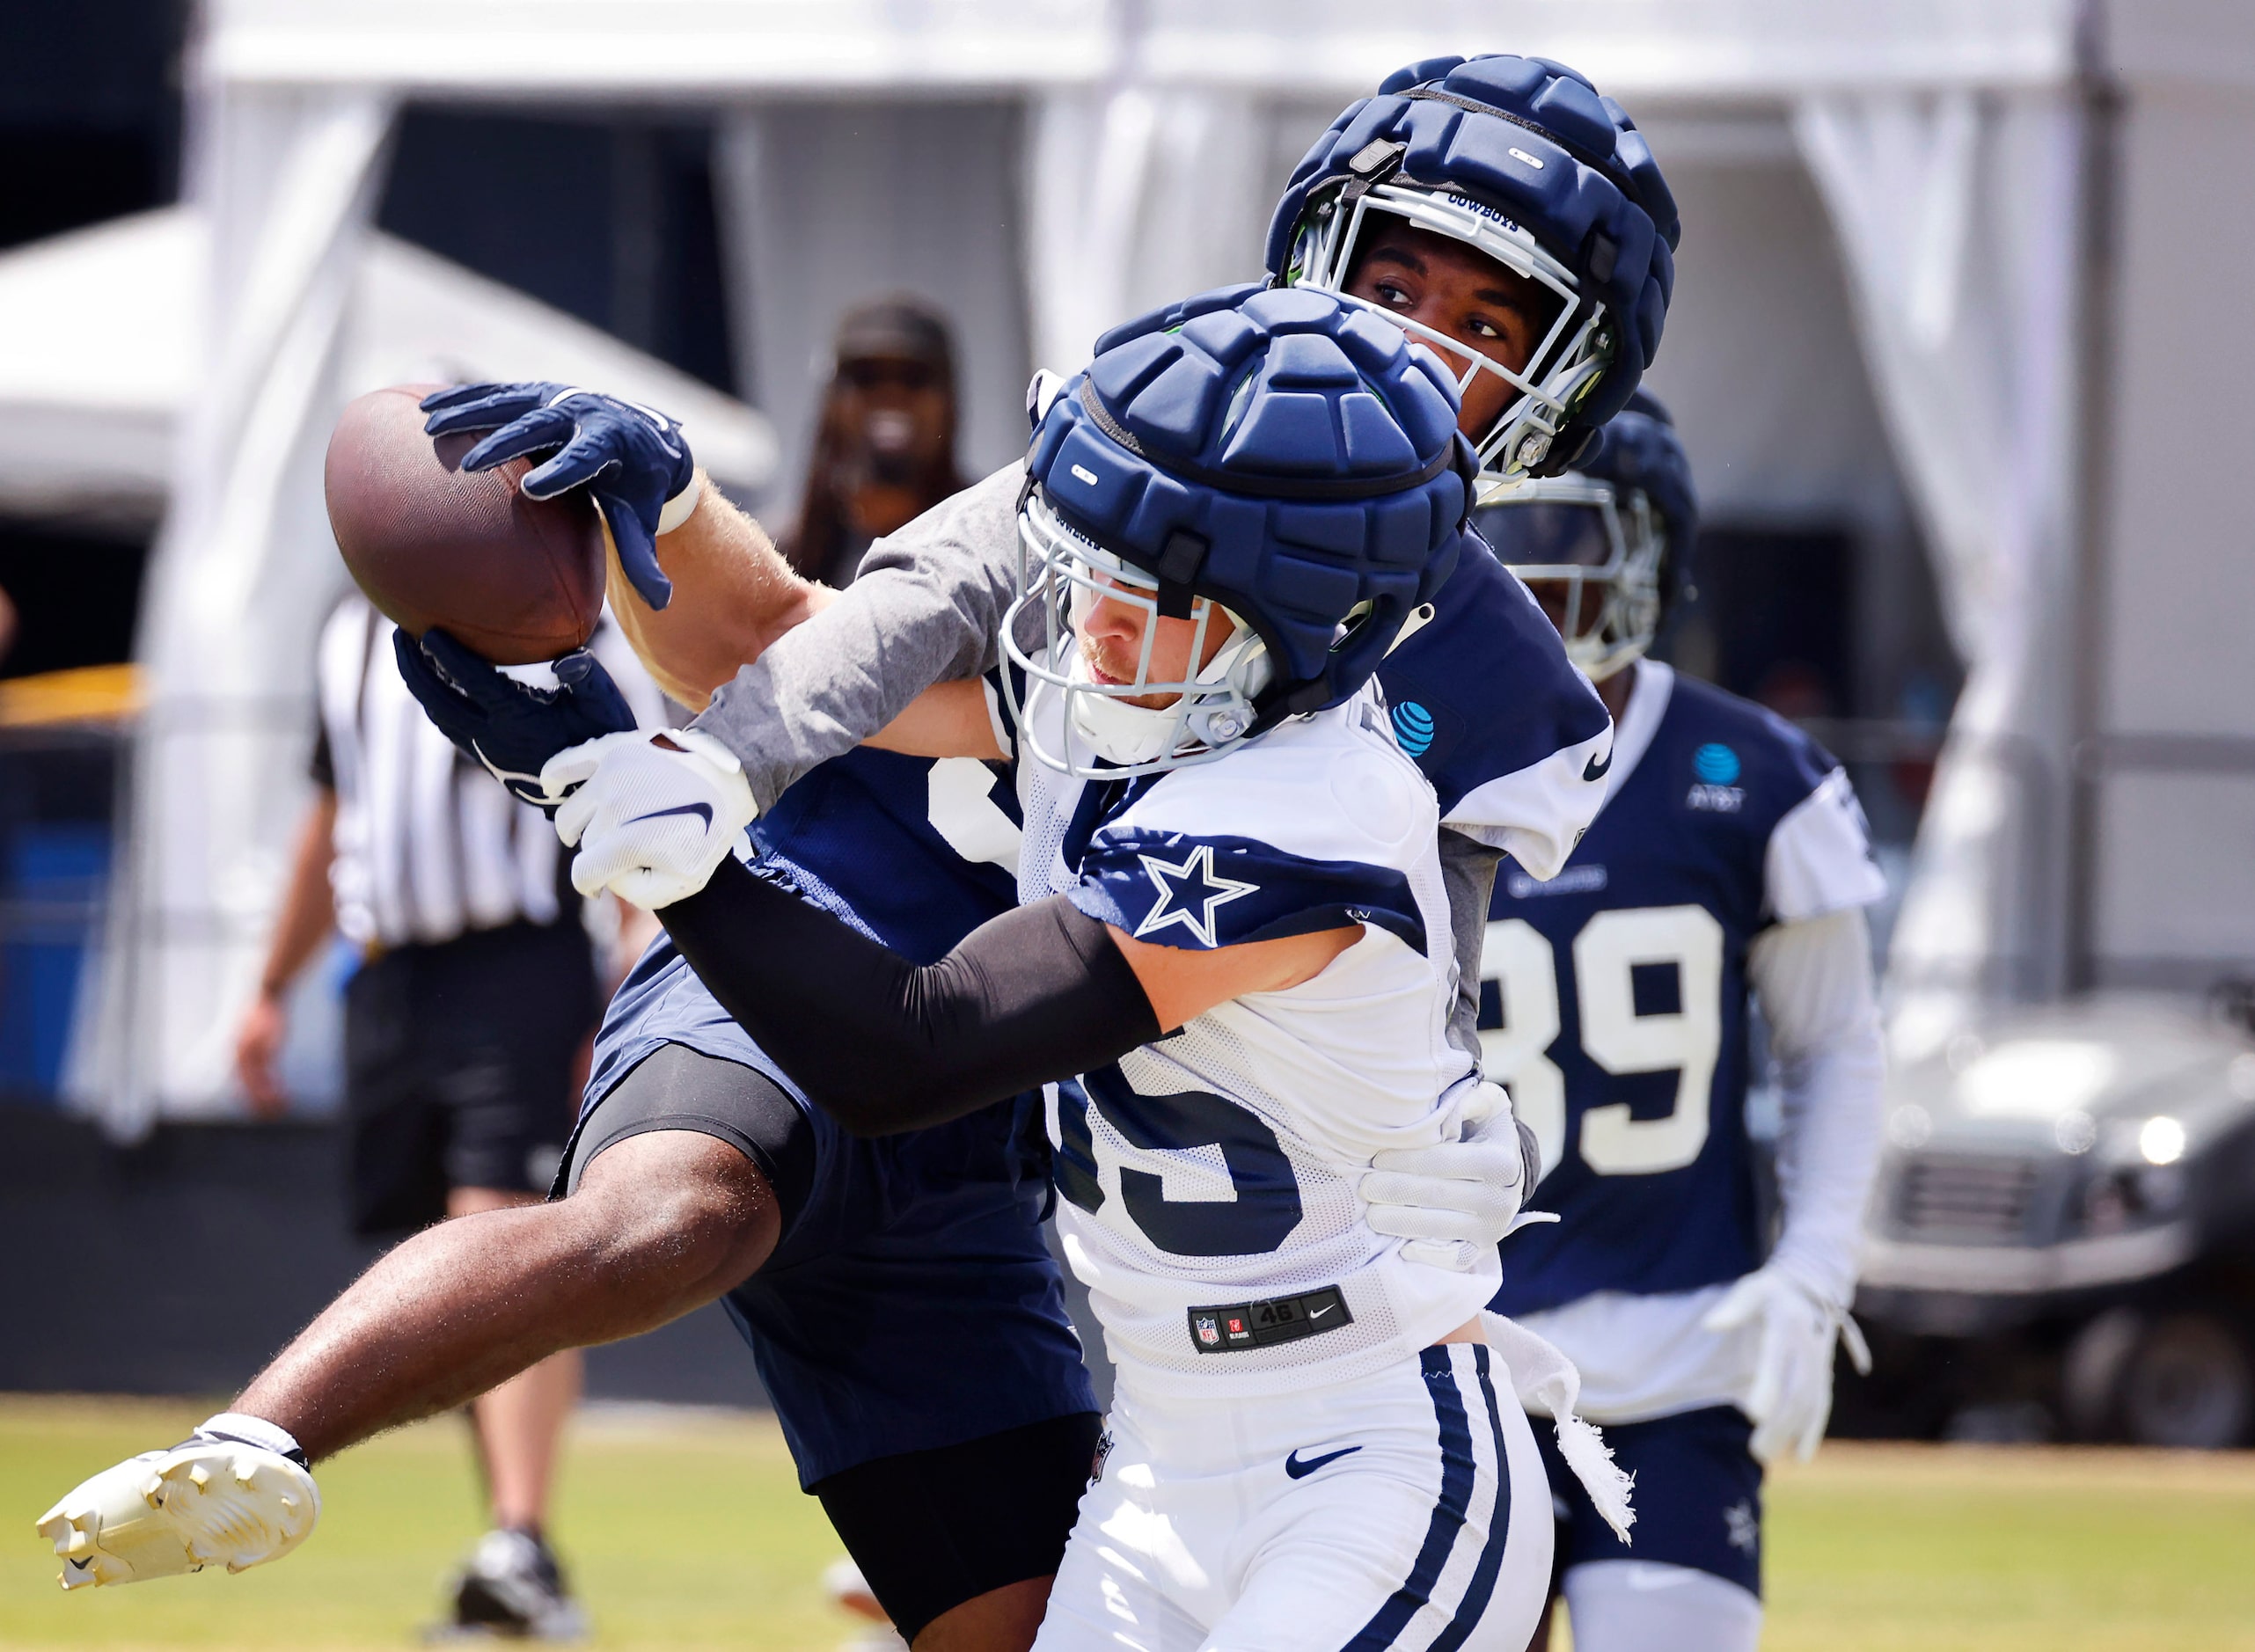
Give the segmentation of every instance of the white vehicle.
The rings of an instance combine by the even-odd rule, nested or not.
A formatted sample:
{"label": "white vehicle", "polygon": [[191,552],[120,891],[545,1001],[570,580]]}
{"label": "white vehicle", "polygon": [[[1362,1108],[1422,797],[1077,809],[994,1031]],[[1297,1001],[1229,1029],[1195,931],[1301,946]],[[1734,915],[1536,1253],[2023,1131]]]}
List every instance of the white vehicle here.
{"label": "white vehicle", "polygon": [[2001,1012],[1893,1075],[1885,1159],[1871,1211],[1857,1311],[1873,1328],[1880,1373],[1867,1395],[1920,1429],[1953,1426],[1958,1433],[2045,1433],[2211,1450],[2247,1443],[2255,1414],[2255,1041],[2233,1016],[2179,998],[2112,993],[2061,1005]]}

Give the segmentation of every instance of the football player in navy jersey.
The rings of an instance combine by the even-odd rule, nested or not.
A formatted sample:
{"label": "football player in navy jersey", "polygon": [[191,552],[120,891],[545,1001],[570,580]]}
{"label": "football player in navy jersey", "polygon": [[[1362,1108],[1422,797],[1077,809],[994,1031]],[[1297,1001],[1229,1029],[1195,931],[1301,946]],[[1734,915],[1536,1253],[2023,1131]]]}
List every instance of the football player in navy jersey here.
{"label": "football player in navy jersey", "polygon": [[[1879,1147],[1881,1053],[1863,909],[1885,892],[1848,776],[1816,743],[1777,715],[1644,657],[1684,576],[1696,519],[1688,464],[1665,413],[1641,391],[1577,473],[1519,483],[1479,515],[1485,534],[1541,603],[1616,720],[1610,796],[1565,872],[1545,884],[1509,869],[1496,890],[1483,950],[1483,1064],[1541,1140],[1545,1170],[1535,1201],[1562,1221],[1521,1232],[1505,1250],[1505,1282],[1494,1305],[1551,1341],[1579,1366],[1582,1403],[1637,1483],[1635,1546],[1622,1545],[1553,1459],[1563,1593],[1580,1652],[1748,1652],[1759,1640],[1762,1464],[1813,1451],[1829,1413],[1834,1339],[1849,1338],[1858,1231]],[[1783,1091],[1777,1164],[1783,1219],[1773,1246],[1761,1225],[1746,1116],[1750,1001],[1761,1008]]]}

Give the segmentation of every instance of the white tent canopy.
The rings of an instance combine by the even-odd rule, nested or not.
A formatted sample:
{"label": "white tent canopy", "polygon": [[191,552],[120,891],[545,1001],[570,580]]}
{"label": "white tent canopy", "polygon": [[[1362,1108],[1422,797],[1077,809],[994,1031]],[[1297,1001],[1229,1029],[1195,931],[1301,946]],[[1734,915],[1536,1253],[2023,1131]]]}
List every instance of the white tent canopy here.
{"label": "white tent canopy", "polygon": [[[0,515],[155,522],[173,481],[173,432],[196,394],[208,235],[198,214],[175,207],[129,216],[0,255]],[[729,397],[571,317],[394,238],[377,234],[365,245],[338,372],[348,390],[411,382],[547,376],[603,385],[677,413],[691,433],[699,461],[731,491],[762,488],[774,472],[774,434],[762,417]]]}
{"label": "white tent canopy", "polygon": [[[242,606],[198,615],[188,570],[256,569],[294,518],[310,440],[336,400],[329,369],[392,117],[403,99],[699,101],[732,113],[722,171],[741,338],[771,340],[750,365],[789,448],[809,393],[772,340],[807,345],[851,296],[846,260],[897,243],[889,273],[989,318],[965,330],[977,359],[1075,366],[1098,327],[1179,293],[1254,273],[1270,194],[1325,113],[1402,63],[1449,52],[1512,49],[1570,62],[1653,126],[1662,164],[1742,224],[1786,221],[1797,208],[1754,210],[1743,181],[1791,174],[1820,204],[1833,250],[1792,249],[1804,290],[1780,292],[1761,245],[1709,245],[1688,216],[1679,311],[1654,379],[1678,410],[1709,493],[1753,508],[1821,475],[1849,503],[1900,484],[1937,559],[1970,674],[1895,954],[1898,983],[1939,995],[1909,1018],[1937,1027],[1979,991],[2051,989],[2108,951],[2103,916],[2058,926],[2076,872],[2102,874],[2075,822],[2112,804],[2074,787],[2072,751],[2117,727],[2149,727],[2120,668],[2100,694],[2068,669],[2097,633],[2070,599],[2120,534],[2078,455],[2127,450],[2089,412],[2161,428],[2166,374],[2088,387],[2098,338],[2140,301],[2089,279],[2128,205],[2095,221],[2090,157],[2119,136],[2124,177],[2137,180],[2144,134],[2237,156],[2255,77],[2255,14],[2178,0],[1414,0],[1387,7],[1313,0],[207,0],[193,73],[191,194],[215,227],[209,395],[185,436],[146,654],[162,677],[173,635],[274,606],[255,577],[217,578]],[[283,827],[166,770],[161,722],[143,753],[143,802],[250,845],[227,921],[192,939],[157,917],[183,902],[201,910],[236,873],[209,855],[150,870],[128,899],[145,917],[139,961],[209,946],[190,1022],[130,1021],[151,1052],[138,1078],[102,1102],[128,1118],[214,1089],[207,1034],[238,989]],[[2164,187],[2147,199],[2184,296],[2244,266],[2246,179],[2216,177],[2242,208],[2210,214]],[[889,153],[838,121],[819,150],[824,187],[776,188],[776,164],[813,99],[886,111]],[[758,289],[781,234],[812,250],[788,327]],[[1828,342],[1852,332],[1863,347],[1827,377],[1761,349],[1772,337]],[[948,150],[967,105],[1016,111],[1018,178],[1002,139]],[[849,233],[871,194],[914,223],[913,235]],[[2137,943],[2199,961],[2219,949],[2213,925]],[[2207,495],[2168,530],[2193,540],[2236,517]],[[1680,337],[1691,312],[1753,348],[1705,349]],[[2199,817],[2255,822],[2255,788]],[[902,132],[944,134],[904,167]],[[2127,116],[2097,116],[2107,86],[2128,92]],[[1800,309],[1775,321],[1753,311],[1755,296]],[[1797,384],[1811,406],[1781,406],[1777,385]],[[2137,659],[2169,653],[2149,626]],[[976,458],[1007,438],[972,431]]]}

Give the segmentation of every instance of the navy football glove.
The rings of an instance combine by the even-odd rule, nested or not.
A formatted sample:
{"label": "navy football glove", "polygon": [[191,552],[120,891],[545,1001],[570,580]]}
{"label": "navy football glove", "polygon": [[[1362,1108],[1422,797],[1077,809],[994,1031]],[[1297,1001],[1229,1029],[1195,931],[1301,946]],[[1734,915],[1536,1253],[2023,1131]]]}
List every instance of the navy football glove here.
{"label": "navy football glove", "polygon": [[550,795],[540,784],[540,771],[552,757],[597,737],[633,729],[636,720],[617,686],[595,655],[582,648],[554,662],[559,688],[538,689],[509,678],[443,630],[432,628],[419,645],[403,629],[393,632],[395,655],[401,676],[434,724],[462,751],[476,759],[516,798],[541,808],[552,818],[569,790]]}
{"label": "navy football glove", "polygon": [[551,455],[519,483],[524,495],[541,501],[584,485],[602,511],[630,584],[654,610],[667,607],[673,588],[655,559],[655,537],[683,521],[693,505],[693,459],[678,423],[654,408],[551,381],[459,385],[426,397],[419,406],[428,414],[425,433],[433,437],[468,432],[487,433],[462,459],[463,469],[476,471],[529,455]]}

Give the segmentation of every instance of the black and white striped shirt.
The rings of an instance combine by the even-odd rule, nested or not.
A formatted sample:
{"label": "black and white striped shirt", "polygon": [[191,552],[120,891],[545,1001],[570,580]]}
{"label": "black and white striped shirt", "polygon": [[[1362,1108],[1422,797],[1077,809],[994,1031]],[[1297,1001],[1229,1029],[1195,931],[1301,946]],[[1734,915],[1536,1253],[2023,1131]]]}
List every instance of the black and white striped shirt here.
{"label": "black and white striped shirt", "polygon": [[[340,932],[361,947],[432,944],[523,920],[545,925],[580,916],[554,830],[538,810],[513,800],[480,766],[461,755],[426,717],[395,669],[392,624],[355,592],[334,610],[321,635],[316,664],[321,727],[312,766],[315,781],[333,790],[338,800],[331,878]],[[646,727],[666,722],[663,698],[606,612],[590,645]]]}

